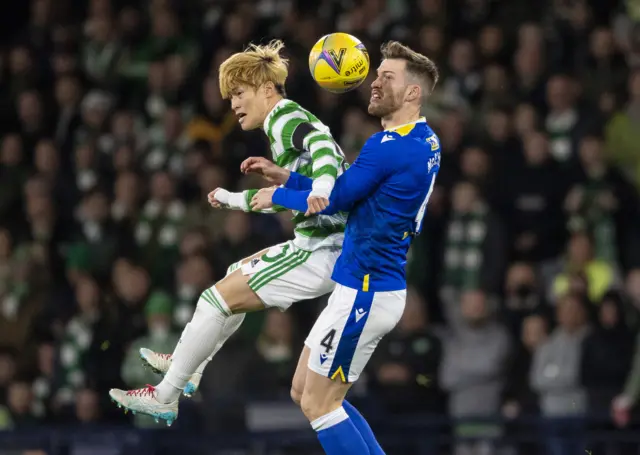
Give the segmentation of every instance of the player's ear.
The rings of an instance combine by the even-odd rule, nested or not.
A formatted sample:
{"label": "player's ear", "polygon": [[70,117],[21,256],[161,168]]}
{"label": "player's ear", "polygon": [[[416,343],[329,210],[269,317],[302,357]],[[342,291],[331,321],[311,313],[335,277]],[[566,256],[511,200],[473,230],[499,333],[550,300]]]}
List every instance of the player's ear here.
{"label": "player's ear", "polygon": [[277,91],[276,90],[274,83],[271,81],[269,81],[262,85],[263,95],[264,93],[265,97],[269,98],[275,95]]}
{"label": "player's ear", "polygon": [[406,97],[407,101],[412,102],[421,98],[421,89],[420,85],[416,84],[413,84],[408,87],[408,91]]}

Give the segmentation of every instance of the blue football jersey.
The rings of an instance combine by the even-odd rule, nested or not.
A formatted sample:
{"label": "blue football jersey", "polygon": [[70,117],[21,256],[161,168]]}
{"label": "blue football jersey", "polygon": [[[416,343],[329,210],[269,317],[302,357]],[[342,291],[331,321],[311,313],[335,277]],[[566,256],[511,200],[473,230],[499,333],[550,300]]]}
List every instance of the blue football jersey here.
{"label": "blue football jersey", "polygon": [[[416,122],[374,134],[367,140],[355,162],[337,180],[330,197],[330,206],[322,213],[331,214],[341,211],[349,212],[342,252],[335,266],[332,279],[342,285],[365,291],[381,292],[406,289],[405,269],[407,253],[413,236],[420,233],[427,206],[440,166],[440,141],[423,117]],[[275,204],[302,211],[306,211],[311,179],[292,173],[286,187],[276,190],[273,200]]]}

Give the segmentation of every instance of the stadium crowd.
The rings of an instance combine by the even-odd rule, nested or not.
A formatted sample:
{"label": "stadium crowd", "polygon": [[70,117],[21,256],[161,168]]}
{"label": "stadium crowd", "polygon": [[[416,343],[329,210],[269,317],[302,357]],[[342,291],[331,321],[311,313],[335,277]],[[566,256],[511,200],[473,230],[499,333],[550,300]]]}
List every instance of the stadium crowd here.
{"label": "stadium crowd", "polygon": [[[215,210],[207,205],[206,194],[217,186],[235,190],[264,186],[260,178],[240,175],[239,164],[250,155],[270,156],[261,132],[243,133],[218,89],[216,69],[222,61],[254,39],[284,38],[291,61],[287,94],[326,123],[352,163],[367,137],[381,128],[366,112],[370,80],[351,93],[335,96],[316,87],[307,70],[307,53],[321,35],[335,31],[351,32],[367,45],[375,72],[380,42],[393,38],[407,43],[439,63],[443,76],[424,113],[442,141],[442,168],[430,202],[423,234],[413,243],[407,268],[411,286],[405,315],[395,331],[382,344],[363,382],[352,392],[371,410],[389,415],[446,414],[454,418],[507,418],[538,415],[574,424],[593,414],[625,426],[640,395],[640,70],[640,4],[634,0],[539,0],[535,9],[527,0],[261,0],[249,1],[181,0],[33,0],[23,5],[12,2],[0,49],[0,430],[63,422],[124,423],[129,419],[107,402],[110,387],[137,388],[159,380],[138,361],[139,346],[171,353],[201,291],[224,276],[228,264],[291,236],[290,214],[261,215]],[[199,396],[179,419],[200,429],[246,427],[245,408],[265,400],[286,400],[301,343],[324,301],[300,303],[287,312],[254,313],[209,367]],[[502,424],[455,424],[456,435],[500,435]],[[556,443],[553,454],[578,453],[570,444]],[[460,446],[461,453],[483,453],[481,447]],[[132,424],[148,426],[154,423],[139,417]]]}

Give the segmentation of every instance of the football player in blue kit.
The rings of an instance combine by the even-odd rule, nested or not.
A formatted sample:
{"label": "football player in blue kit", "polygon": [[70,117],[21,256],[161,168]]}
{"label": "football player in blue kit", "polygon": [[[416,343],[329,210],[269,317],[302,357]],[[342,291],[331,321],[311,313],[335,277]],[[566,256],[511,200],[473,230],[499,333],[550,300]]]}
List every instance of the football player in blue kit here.
{"label": "football player in blue kit", "polygon": [[294,384],[292,392],[315,431],[327,455],[379,455],[384,453],[366,421],[345,399],[350,386],[357,380],[382,337],[393,329],[403,313],[406,296],[405,263],[412,238],[420,233],[427,206],[440,166],[440,141],[419,112],[438,79],[438,70],[432,60],[393,40],[382,47],[382,62],[377,71],[368,108],[369,113],[380,118],[384,130],[370,137],[353,164],[338,178],[329,198],[307,201],[312,185],[312,179],[278,167],[272,163],[256,157],[246,171],[260,174],[283,187],[264,189],[255,195],[251,203],[253,209],[264,209],[276,205],[311,214],[330,214],[348,212],[343,249],[331,277],[337,284],[326,307],[320,315],[305,342],[305,356],[308,368],[303,384]]}

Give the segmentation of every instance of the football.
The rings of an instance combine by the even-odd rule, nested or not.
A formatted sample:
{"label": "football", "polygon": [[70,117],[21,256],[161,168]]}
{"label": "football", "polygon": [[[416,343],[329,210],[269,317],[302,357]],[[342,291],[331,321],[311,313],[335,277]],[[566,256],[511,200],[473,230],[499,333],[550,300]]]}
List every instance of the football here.
{"label": "football", "polygon": [[345,33],[332,33],[319,39],[312,49],[309,56],[309,66],[313,79],[323,88],[334,93],[344,93],[357,87],[364,81],[368,74],[370,65],[369,55],[365,47],[360,40],[353,36]]}

